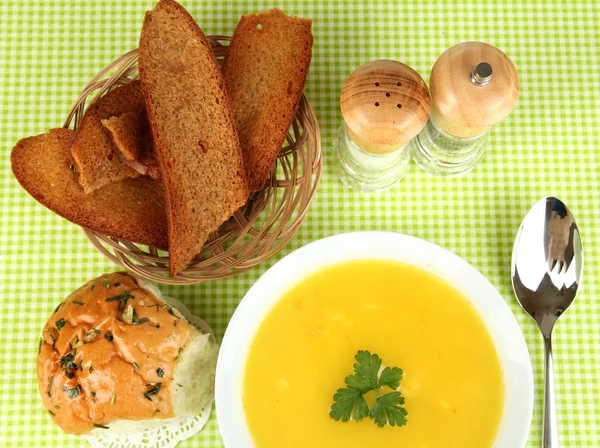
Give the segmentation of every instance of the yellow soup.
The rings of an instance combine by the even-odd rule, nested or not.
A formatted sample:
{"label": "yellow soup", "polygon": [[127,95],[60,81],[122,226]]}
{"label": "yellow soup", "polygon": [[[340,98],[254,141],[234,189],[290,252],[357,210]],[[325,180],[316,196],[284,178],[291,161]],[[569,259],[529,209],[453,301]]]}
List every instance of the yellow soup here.
{"label": "yellow soup", "polygon": [[[482,320],[470,303],[446,282],[423,270],[391,261],[364,260],[340,264],[320,271],[299,283],[280,300],[263,321],[251,346],[247,361],[243,392],[246,419],[256,446],[262,448],[438,447],[483,448],[492,445],[499,426],[503,404],[503,378],[495,348]],[[357,422],[335,421],[328,415],[336,389],[345,387],[344,378],[352,373],[354,357],[359,349],[380,355],[385,365],[404,369],[400,389],[406,400],[405,407],[408,412],[408,424],[403,427],[379,427],[368,417]]]}

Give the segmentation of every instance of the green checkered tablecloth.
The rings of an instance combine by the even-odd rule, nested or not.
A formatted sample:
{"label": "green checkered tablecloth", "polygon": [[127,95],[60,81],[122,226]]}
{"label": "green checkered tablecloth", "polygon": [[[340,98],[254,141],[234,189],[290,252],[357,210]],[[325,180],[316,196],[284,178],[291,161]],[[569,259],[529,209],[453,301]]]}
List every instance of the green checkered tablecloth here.
{"label": "green checkered tablecloth", "polygon": [[[478,268],[498,289],[512,309],[526,337],[533,362],[536,386],[535,409],[528,446],[540,446],[543,356],[541,339],[535,324],[521,311],[513,296],[510,281],[510,261],[513,241],[521,220],[531,205],[542,196],[555,195],[566,201],[578,221],[584,242],[586,267],[583,289],[573,308],[560,321],[555,333],[556,390],[561,447],[600,447],[600,273],[600,207],[595,199],[600,187],[598,144],[600,137],[600,3],[590,0],[578,6],[556,3],[533,5],[520,1],[508,3],[451,1],[443,4],[408,2],[247,1],[185,0],[184,4],[208,34],[231,34],[241,14],[261,11],[273,6],[313,20],[314,56],[305,92],[315,108],[323,130],[324,173],[319,192],[298,235],[277,257],[245,274],[229,279],[188,287],[165,287],[166,292],[183,300],[194,313],[204,317],[221,338],[234,309],[254,281],[279,258],[305,244],[328,235],[356,230],[377,229],[401,232],[430,240],[456,253]],[[118,1],[8,0],[0,8],[0,136],[2,155],[0,162],[0,242],[0,446],[82,446],[86,443],[53,425],[38,396],[35,368],[39,330],[58,302],[83,282],[116,268],[92,248],[80,229],[40,206],[20,188],[10,172],[9,152],[18,139],[60,126],[82,87],[103,67],[128,50],[136,47],[145,11],[153,6],[154,0]],[[390,191],[377,195],[364,195],[346,188],[333,176],[333,138],[341,119],[337,100],[344,80],[360,64],[379,58],[397,59],[415,68],[426,80],[436,58],[448,47],[467,40],[482,40],[503,49],[516,64],[521,80],[521,97],[511,116],[492,130],[486,155],[473,172],[459,179],[430,178],[413,164],[404,180]],[[206,429],[182,446],[222,447],[214,413]]]}

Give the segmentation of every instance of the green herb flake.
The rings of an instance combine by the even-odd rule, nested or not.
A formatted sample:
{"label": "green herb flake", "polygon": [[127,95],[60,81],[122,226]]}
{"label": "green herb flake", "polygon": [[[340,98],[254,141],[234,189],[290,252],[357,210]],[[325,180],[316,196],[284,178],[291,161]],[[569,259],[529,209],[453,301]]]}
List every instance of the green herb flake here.
{"label": "green herb flake", "polygon": [[109,429],[109,427],[107,426],[94,423],[93,422],[93,426],[99,428],[105,429]]}
{"label": "green herb flake", "polygon": [[102,280],[103,285],[107,288],[110,288],[110,283],[105,279]]}
{"label": "green herb flake", "polygon": [[68,379],[73,379],[75,375],[72,372],[65,370],[65,373]]}
{"label": "green herb flake", "polygon": [[138,369],[140,369],[138,364],[136,364],[138,363],[134,361],[133,364],[132,362],[134,368],[138,371],[140,370]]}
{"label": "green herb flake", "polygon": [[84,303],[79,301],[73,300],[72,303],[79,305],[84,305]]}
{"label": "green herb flake", "polygon": [[168,313],[178,319],[180,319],[180,317],[175,314],[172,307],[170,306],[168,306]]}
{"label": "green herb flake", "polygon": [[111,406],[113,406],[115,401],[116,394],[113,393],[111,397],[111,403],[110,401]]}
{"label": "green herb flake", "polygon": [[107,341],[112,342],[114,339],[113,334],[109,332],[105,332],[104,337]]}
{"label": "green herb flake", "polygon": [[95,284],[92,284],[90,290],[93,290],[95,288]]}
{"label": "green herb flake", "polygon": [[134,311],[132,306],[131,305],[127,305],[127,307],[124,312],[121,312],[120,316],[120,320],[127,324],[132,324],[133,320],[133,315]]}
{"label": "green herb flake", "polygon": [[62,319],[57,320],[55,324],[56,327],[59,332],[62,328],[63,328],[66,323],[65,319],[64,318],[60,318]]}
{"label": "green herb flake", "polygon": [[175,362],[178,362],[180,358],[180,356],[178,355],[174,358]]}
{"label": "green herb flake", "polygon": [[54,417],[55,415],[53,411],[49,410],[47,410],[50,415]]}
{"label": "green herb flake", "polygon": [[83,342],[88,343],[93,342],[96,338],[98,336],[99,332],[97,333],[94,331],[89,331],[91,332],[86,332],[83,337]]}
{"label": "green herb flake", "polygon": [[151,395],[152,396],[154,396],[158,394],[160,390],[162,383],[158,382],[160,383],[156,383],[156,384],[154,387],[143,394],[145,398],[151,401],[152,401]]}
{"label": "green herb flake", "polygon": [[121,283],[117,282],[112,286],[117,287],[121,286],[120,285],[120,284]]}
{"label": "green herb flake", "polygon": [[61,368],[65,367],[69,369],[77,369],[78,367],[73,361],[73,360],[75,356],[75,350],[72,350],[69,354],[61,356],[59,360],[59,364]]}
{"label": "green herb flake", "polygon": [[133,299],[136,297],[130,293],[133,291],[135,291],[139,289],[140,288],[134,288],[136,289],[127,290],[118,295],[107,298],[106,302],[120,301],[118,309],[121,313],[122,312],[124,311],[127,305],[128,300]]}
{"label": "green herb flake", "polygon": [[39,339],[38,350],[38,354],[42,353],[41,352],[41,349],[43,341],[43,339],[41,336]]}
{"label": "green herb flake", "polygon": [[407,422],[407,412],[403,406],[405,401],[400,392],[394,391],[377,397],[374,406],[370,409],[364,398],[365,393],[385,387],[392,389],[397,389],[403,376],[403,371],[398,368],[386,367],[381,371],[382,361],[378,355],[365,351],[358,351],[354,358],[358,361],[354,365],[354,374],[346,377],[345,382],[348,388],[338,389],[333,398],[334,402],[331,407],[329,414],[335,420],[345,422],[349,420],[356,421],[368,416],[380,427],[387,425],[394,426],[404,426]]}
{"label": "green herb flake", "polygon": [[91,392],[92,397],[96,397],[96,392],[94,391]]}
{"label": "green herb flake", "polygon": [[70,399],[73,399],[79,396],[81,391],[80,387],[78,385],[77,387],[70,389],[68,389],[67,394]]}
{"label": "green herb flake", "polygon": [[58,410],[61,408],[57,405],[54,405],[54,408]]}
{"label": "green herb flake", "polygon": [[162,378],[164,375],[164,371],[161,367],[157,368],[156,372],[157,372],[158,377]]}
{"label": "green herb flake", "polygon": [[54,381],[54,376],[53,374],[50,378],[48,388],[48,390],[47,394],[49,398],[50,397],[52,396],[51,392],[53,383]]}
{"label": "green herb flake", "polygon": [[159,409],[155,409],[155,410],[152,415],[151,417],[154,417],[159,411],[160,413]]}
{"label": "green herb flake", "polygon": [[55,309],[53,313],[55,313],[59,310],[63,303],[62,301]]}
{"label": "green herb flake", "polygon": [[150,321],[150,319],[146,317],[140,318],[139,318],[135,309],[132,309],[131,318],[131,322],[129,322],[133,325],[137,325]]}
{"label": "green herb flake", "polygon": [[90,374],[93,373],[94,369],[93,366],[90,366],[88,370]]}

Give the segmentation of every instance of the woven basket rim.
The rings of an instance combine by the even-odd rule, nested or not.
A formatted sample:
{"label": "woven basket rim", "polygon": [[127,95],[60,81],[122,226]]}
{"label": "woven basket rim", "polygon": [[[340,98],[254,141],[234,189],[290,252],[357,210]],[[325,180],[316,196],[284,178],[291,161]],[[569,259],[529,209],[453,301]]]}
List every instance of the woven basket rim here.
{"label": "woven basket rim", "polygon": [[[296,114],[276,163],[263,189],[251,195],[249,201],[216,231],[211,234],[200,253],[184,270],[174,277],[169,276],[169,261],[167,252],[105,235],[83,228],[85,234],[95,248],[116,265],[125,268],[146,279],[165,284],[182,285],[226,278],[246,271],[270,258],[282,249],[298,231],[315,196],[322,172],[321,143],[320,127],[313,109],[303,93]],[[137,60],[138,52],[135,48],[112,62],[91,79],[73,105],[63,126],[76,129],[84,114],[87,105],[91,104],[110,90],[137,78]],[[228,47],[223,44],[230,40],[230,36],[208,36],[217,59],[221,62]]]}

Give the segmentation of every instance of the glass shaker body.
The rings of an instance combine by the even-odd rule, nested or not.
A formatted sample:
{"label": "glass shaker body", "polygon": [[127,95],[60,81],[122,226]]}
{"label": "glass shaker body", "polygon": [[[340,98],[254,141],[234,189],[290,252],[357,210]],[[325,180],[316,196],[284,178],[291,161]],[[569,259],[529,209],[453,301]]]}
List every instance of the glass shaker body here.
{"label": "glass shaker body", "polygon": [[349,137],[345,123],[339,129],[335,146],[335,158],[334,169],[340,180],[349,187],[368,193],[389,189],[402,179],[408,169],[410,158],[409,145],[407,144],[392,152],[383,154],[375,154],[362,149]]}
{"label": "glass shaker body", "polygon": [[357,68],[346,80],[340,94],[340,108],[343,120],[334,145],[335,157],[335,171],[342,182],[348,186],[363,192],[376,192],[390,188],[403,178],[410,163],[409,143],[422,129],[429,117],[431,101],[427,86],[419,74],[408,66],[398,61],[388,60],[378,60],[369,62]]}
{"label": "glass shaker body", "polygon": [[430,75],[430,84],[432,104],[429,121],[412,143],[412,158],[419,167],[431,174],[439,176],[459,176],[471,171],[481,159],[484,153],[490,129],[509,115],[516,104],[520,88],[517,71],[513,63],[501,50],[483,42],[463,42],[448,49],[436,60]]}
{"label": "glass shaker body", "polygon": [[482,134],[470,137],[457,137],[445,131],[435,123],[431,116],[428,122],[420,133],[411,143],[412,158],[419,167],[430,174],[447,177],[463,175],[472,170],[482,157],[485,150],[489,129]]}

